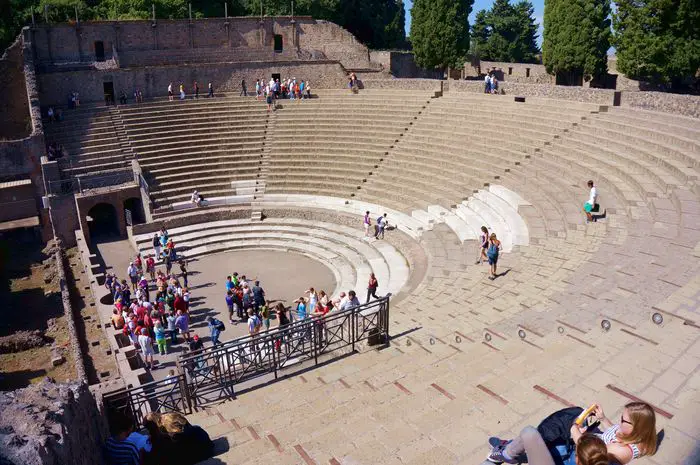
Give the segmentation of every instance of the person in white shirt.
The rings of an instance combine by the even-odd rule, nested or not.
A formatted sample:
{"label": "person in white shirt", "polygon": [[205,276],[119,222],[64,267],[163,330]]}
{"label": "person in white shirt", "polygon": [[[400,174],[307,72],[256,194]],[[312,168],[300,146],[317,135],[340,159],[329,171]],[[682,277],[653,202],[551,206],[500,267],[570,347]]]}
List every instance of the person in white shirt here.
{"label": "person in white shirt", "polygon": [[199,207],[201,206],[201,201],[202,203],[201,197],[196,189],[192,194],[191,199],[191,203]]}
{"label": "person in white shirt", "polygon": [[127,273],[130,279],[132,287],[132,290],[136,291],[139,276],[138,275],[138,269],[134,264],[133,262],[130,262],[129,266],[127,269]]}
{"label": "person in white shirt", "polygon": [[484,83],[485,85],[485,93],[488,94],[491,92],[491,77],[489,73],[487,73],[485,77]]}
{"label": "person in white shirt", "polygon": [[589,199],[584,205],[584,211],[586,215],[588,223],[589,222],[593,221],[593,216],[591,212],[598,211],[599,208],[597,202],[597,190],[592,180],[589,180],[587,184],[590,190]]}

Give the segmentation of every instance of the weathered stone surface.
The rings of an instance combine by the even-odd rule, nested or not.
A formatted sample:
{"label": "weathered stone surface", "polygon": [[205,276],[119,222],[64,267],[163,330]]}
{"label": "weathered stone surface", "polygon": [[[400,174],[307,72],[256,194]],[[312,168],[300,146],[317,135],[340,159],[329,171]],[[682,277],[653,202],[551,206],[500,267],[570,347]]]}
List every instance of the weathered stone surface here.
{"label": "weathered stone surface", "polygon": [[0,354],[19,352],[44,345],[45,341],[42,332],[38,330],[33,331],[18,331],[10,335],[0,337]]}
{"label": "weathered stone surface", "polygon": [[11,465],[56,465],[60,464],[87,465],[101,463],[100,447],[106,435],[106,426],[93,397],[85,384],[57,384],[48,379],[43,382],[20,390],[0,393],[0,463]]}

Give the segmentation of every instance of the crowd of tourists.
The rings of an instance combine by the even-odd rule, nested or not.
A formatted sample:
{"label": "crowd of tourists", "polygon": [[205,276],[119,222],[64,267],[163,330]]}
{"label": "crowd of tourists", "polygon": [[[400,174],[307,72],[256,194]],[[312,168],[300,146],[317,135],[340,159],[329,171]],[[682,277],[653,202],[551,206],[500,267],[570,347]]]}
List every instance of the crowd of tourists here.
{"label": "crowd of tourists", "polygon": [[657,435],[655,413],[653,407],[645,402],[635,401],[624,406],[618,423],[608,419],[600,404],[594,404],[586,410],[579,407],[571,407],[560,410],[548,416],[535,428],[531,426],[524,428],[518,436],[507,441],[496,437],[489,438],[491,450],[486,460],[495,463],[517,464],[526,462],[532,465],[608,465],[612,464],[625,465],[643,456],[652,456],[656,453],[659,439]]}
{"label": "crowd of tourists", "polygon": [[[330,312],[350,309],[362,305],[355,291],[341,292],[334,298],[330,296],[323,290],[317,291],[312,287],[307,290],[288,308],[281,302],[277,302],[275,306],[270,308],[271,303],[267,298],[259,280],[250,280],[244,275],[235,272],[226,277],[225,286],[226,290],[225,303],[228,310],[230,324],[247,323],[249,336],[254,336],[265,330],[269,330],[271,326],[271,320],[276,318],[279,329],[283,329],[291,323],[297,321],[322,318]],[[366,303],[370,302],[371,297],[378,299],[377,292],[379,283],[375,275],[371,273],[368,282]]]}
{"label": "crowd of tourists", "polygon": [[107,465],[193,465],[212,456],[214,451],[214,444],[205,430],[198,426],[190,424],[182,414],[176,412],[164,413],[151,412],[143,420],[143,429],[137,431],[133,419],[121,412],[113,412],[110,416],[110,427],[112,434],[106,441],[103,450],[104,459]]}
{"label": "crowd of tourists", "polygon": [[[121,279],[115,274],[107,273],[104,285],[109,290],[114,302],[112,324],[115,329],[120,329],[133,345],[140,349],[144,362],[149,369],[155,368],[153,359],[157,349],[159,355],[168,355],[168,346],[178,343],[178,333],[190,346],[190,350],[196,349],[201,343],[197,336],[190,338],[190,302],[191,294],[189,288],[187,263],[183,256],[178,258],[173,240],[168,237],[168,231],[164,228],[155,234],[153,243],[154,253],[143,257],[137,253],[125,271],[128,279]],[[176,259],[180,273],[173,272],[172,267]],[[156,267],[160,263],[165,266],[165,271]],[[210,324],[217,325],[217,321],[209,321]]]}

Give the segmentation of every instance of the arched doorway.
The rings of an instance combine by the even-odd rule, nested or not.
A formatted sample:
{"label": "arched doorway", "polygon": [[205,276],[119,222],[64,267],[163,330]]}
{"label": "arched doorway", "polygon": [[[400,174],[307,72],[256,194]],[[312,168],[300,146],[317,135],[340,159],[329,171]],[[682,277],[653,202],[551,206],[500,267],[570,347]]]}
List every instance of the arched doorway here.
{"label": "arched doorway", "polygon": [[140,198],[132,197],[124,201],[123,206],[125,218],[125,224],[128,226],[132,226],[135,224],[140,224],[145,223],[145,216],[143,210],[143,206]]}
{"label": "arched doorway", "polygon": [[117,212],[113,205],[106,203],[98,203],[91,208],[88,212],[87,219],[90,237],[93,241],[110,237],[120,236]]}

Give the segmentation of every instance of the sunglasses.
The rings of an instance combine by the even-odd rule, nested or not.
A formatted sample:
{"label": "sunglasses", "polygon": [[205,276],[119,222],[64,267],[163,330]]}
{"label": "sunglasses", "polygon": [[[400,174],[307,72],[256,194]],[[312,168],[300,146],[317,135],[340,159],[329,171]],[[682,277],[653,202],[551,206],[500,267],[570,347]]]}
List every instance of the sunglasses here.
{"label": "sunglasses", "polygon": [[620,423],[621,425],[626,423],[632,425],[634,424],[632,423],[631,422],[624,419],[624,416],[621,415]]}

